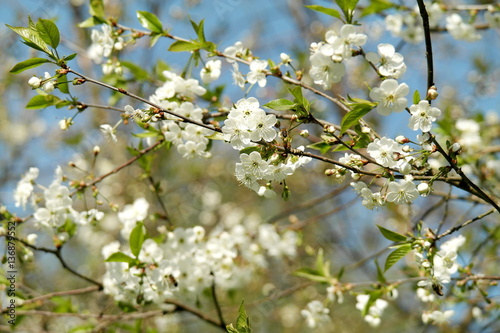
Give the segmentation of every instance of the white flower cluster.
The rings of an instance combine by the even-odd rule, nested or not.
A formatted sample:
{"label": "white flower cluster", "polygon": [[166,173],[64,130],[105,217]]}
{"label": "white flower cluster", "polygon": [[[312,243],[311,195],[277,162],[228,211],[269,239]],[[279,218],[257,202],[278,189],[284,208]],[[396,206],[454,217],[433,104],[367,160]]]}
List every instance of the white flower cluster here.
{"label": "white flower cluster", "polygon": [[47,93],[51,93],[55,88],[53,77],[47,72],[44,73],[44,78],[43,80],[36,76],[31,77],[28,82],[29,85],[33,88],[40,88],[46,92]]}
{"label": "white flower cluster", "polygon": [[458,13],[454,13],[446,18],[446,28],[452,37],[458,40],[463,40],[473,42],[478,40],[482,38],[476,31],[475,27],[471,24],[464,22],[462,17]]}
{"label": "white flower cluster", "polygon": [[195,79],[185,79],[178,75],[172,72],[168,71],[163,71],[162,74],[167,79],[165,83],[160,87],[156,89],[155,93],[149,98],[150,101],[161,105],[162,102],[177,96],[178,97],[182,97],[193,98],[197,95],[200,96],[206,93],[206,89],[199,85],[199,81]]}
{"label": "white flower cluster", "polygon": [[114,50],[119,51],[123,49],[125,45],[124,39],[121,37],[114,37],[112,29],[109,25],[105,24],[101,26],[101,31],[93,29],[91,33],[91,37],[92,43],[87,52],[89,58],[97,64],[102,64],[103,74],[111,74],[113,71],[117,74],[121,74],[123,70],[119,62],[114,62],[110,59],[103,64],[104,60],[109,57]]}
{"label": "white flower cluster", "polygon": [[[384,310],[388,305],[388,302],[384,300],[379,298],[371,305],[363,319],[371,326],[374,327],[378,327],[381,322],[381,317]],[[361,294],[356,296],[357,303],[356,308],[362,312],[364,311],[368,302],[371,296],[366,294]]]}
{"label": "white flower cluster", "polygon": [[481,148],[483,144],[480,133],[480,127],[479,123],[474,120],[470,119],[462,119],[457,120],[455,124],[456,129],[457,129],[461,132],[458,141],[459,144],[466,149],[476,149]]}
{"label": "white flower cluster", "polygon": [[[185,79],[172,72],[164,71],[163,75],[168,79],[161,87],[157,88],[154,94],[149,97],[150,101],[161,106],[162,108],[197,122],[202,122],[203,117],[201,108],[188,101],[179,102],[171,99],[178,98],[179,100],[192,99],[197,95],[199,96],[206,93],[206,89],[199,85],[199,81],[195,79]],[[207,157],[211,157],[210,153],[206,151],[210,139],[206,137],[212,135],[211,131],[202,127],[193,124],[182,122],[182,119],[166,114],[167,119],[160,122],[160,128],[166,140],[171,142],[176,146],[179,153],[185,158],[192,158],[196,156]],[[148,120],[157,121],[156,115],[149,115],[129,107],[130,114]]]}
{"label": "white flower cluster", "polygon": [[315,300],[308,303],[305,309],[301,310],[301,315],[306,321],[307,326],[310,328],[317,328],[327,324],[331,322],[331,319],[329,315],[329,309],[324,307],[323,303],[317,300]]}
{"label": "white flower cluster", "polygon": [[395,79],[387,79],[382,82],[379,87],[376,87],[371,90],[369,94],[370,98],[377,102],[378,102],[376,109],[378,113],[385,116],[389,115],[393,112],[401,112],[406,108],[407,104],[407,100],[405,96],[409,93],[409,88],[407,84],[403,83],[399,84]]}
{"label": "white flower cluster", "polygon": [[64,225],[68,220],[80,224],[85,224],[86,222],[77,211],[72,208],[73,202],[72,198],[70,196],[70,191],[68,187],[62,184],[62,170],[60,166],[56,170],[56,178],[47,189],[44,190],[45,207],[39,207],[34,214],[35,222],[43,226],[50,228],[58,228]]}
{"label": "white flower cluster", "polygon": [[315,84],[321,85],[325,89],[329,89],[333,83],[340,82],[346,71],[345,65],[342,61],[352,57],[353,47],[359,47],[364,45],[367,40],[367,36],[357,31],[358,28],[354,25],[346,24],[341,27],[340,31],[330,30],[325,34],[325,42],[311,43],[311,54],[310,58],[311,66],[309,73]]}
{"label": "white flower cluster", "polygon": [[431,324],[440,325],[444,325],[449,324],[451,318],[454,314],[454,310],[447,310],[443,312],[438,310],[434,310],[436,311],[428,312],[423,312],[422,316],[422,320],[424,324],[433,323]]}
{"label": "white flower cluster", "polygon": [[[411,43],[420,43],[424,38],[424,34],[422,21],[419,12],[418,6],[416,6],[413,12],[409,12],[404,14],[387,15],[385,20],[386,26],[393,36],[402,38],[404,40]],[[426,8],[429,18],[429,25],[431,29],[436,28],[443,15],[443,11],[439,3],[434,3],[430,4],[426,3]]]}
{"label": "white flower cluster", "polygon": [[34,188],[34,182],[39,174],[39,169],[35,167],[31,167],[28,172],[24,175],[18,183],[14,193],[15,206],[18,207],[22,206],[24,209],[29,198],[33,192]]}
{"label": "white flower cluster", "polygon": [[222,129],[225,140],[230,142],[234,149],[240,150],[247,147],[255,146],[255,142],[262,140],[269,142],[273,141],[278,136],[274,126],[277,120],[275,115],[269,115],[259,107],[259,101],[253,97],[246,99],[240,99],[230,111]]}
{"label": "white flower cluster", "polygon": [[[288,176],[293,174],[299,167],[311,161],[311,158],[303,156],[299,157],[291,155],[284,161],[280,160],[278,154],[274,154],[269,160],[264,160],[259,152],[254,151],[249,154],[244,153],[240,154],[241,163],[236,163],[236,177],[240,183],[253,190],[262,196],[273,196],[274,192],[271,186],[271,182],[275,181],[279,182],[283,180]],[[260,180],[265,180],[269,182],[265,186],[261,186],[258,182]],[[299,147],[298,150],[303,150],[303,147]]]}
{"label": "white flower cluster", "polygon": [[449,283],[451,279],[451,275],[455,273],[458,269],[457,258],[457,254],[458,248],[464,244],[466,240],[463,235],[460,235],[447,241],[440,246],[439,251],[434,254],[432,258],[432,264],[424,256],[424,254],[419,252],[415,253],[417,261],[424,269],[430,269],[430,275],[429,279],[418,282],[418,286],[424,288],[433,289],[437,288],[441,289],[443,284]]}
{"label": "white flower cluster", "polygon": [[[145,302],[152,302],[162,306],[165,299],[175,297],[194,303],[206,288],[210,288],[215,281],[217,288],[228,289],[234,288],[250,282],[251,272],[257,268],[267,266],[265,255],[276,258],[288,257],[292,259],[296,254],[297,235],[291,230],[280,235],[273,225],[261,224],[256,228],[246,228],[240,223],[226,230],[214,229],[208,236],[204,227],[198,226],[191,228],[177,228],[173,231],[164,233],[164,240],[158,242],[150,238],[146,239],[138,256],[139,264],[131,267],[125,262],[106,262],[107,271],[103,278],[104,290],[118,301],[134,304]],[[138,221],[142,221],[147,217],[148,202],[141,198],[125,208],[118,216],[123,226],[122,236],[128,236]],[[105,258],[121,250],[119,242],[113,242],[103,248],[102,253]],[[133,257],[129,250],[123,251],[123,253]]]}

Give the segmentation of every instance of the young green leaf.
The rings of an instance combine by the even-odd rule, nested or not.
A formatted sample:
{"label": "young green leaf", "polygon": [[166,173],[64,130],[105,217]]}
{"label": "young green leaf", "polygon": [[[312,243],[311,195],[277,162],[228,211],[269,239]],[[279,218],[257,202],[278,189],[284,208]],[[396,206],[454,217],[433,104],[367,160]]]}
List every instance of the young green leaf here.
{"label": "young green leaf", "polygon": [[320,141],[322,142],[317,142],[309,145],[306,147],[313,149],[318,150],[322,153],[320,154],[326,154],[332,147],[332,145],[331,144],[324,141]]}
{"label": "young green leaf", "polygon": [[35,49],[46,53],[51,56],[53,56],[47,45],[39,35],[37,31],[29,28],[21,27],[13,27],[7,24],[5,25],[15,32],[23,38],[23,43]]}
{"label": "young green leaf", "polygon": [[389,1],[387,0],[370,0],[370,4],[368,6],[364,7],[362,11],[361,12],[361,17],[367,16],[373,14],[379,13],[387,9],[395,7],[395,5]]}
{"label": "young green leaf", "polygon": [[238,316],[236,322],[236,327],[234,327],[232,323],[226,326],[226,330],[230,333],[251,333],[251,330],[249,318],[244,308],[244,300],[242,300],[238,313]]}
{"label": "young green leaf", "polygon": [[145,28],[154,32],[162,34],[163,30],[162,24],[158,17],[152,13],[150,13],[146,11],[137,11],[137,17],[141,25]]}
{"label": "young green leaf", "polygon": [[306,278],[313,281],[327,283],[330,281],[330,278],[324,276],[323,272],[321,272],[316,269],[315,269],[304,267],[294,272],[293,275],[301,277]]}
{"label": "young green leaf", "polygon": [[384,237],[389,240],[396,242],[401,242],[406,241],[407,237],[403,235],[390,230],[383,227],[379,225],[377,225],[377,226]]}
{"label": "young green leaf", "polygon": [[103,18],[95,16],[92,16],[81,22],[77,25],[78,27],[83,28],[93,27],[93,26],[106,23],[106,20]]}
{"label": "young green leaf", "polygon": [[60,35],[59,30],[56,24],[50,20],[44,19],[39,19],[36,25],[37,30],[41,39],[53,48],[56,49],[59,44],[60,39]]}
{"label": "young green leaf", "polygon": [[51,95],[37,95],[32,98],[28,102],[26,106],[27,109],[41,109],[56,104],[56,103],[61,100],[55,96]]}
{"label": "young green leaf", "polygon": [[420,94],[418,90],[415,90],[414,94],[413,95],[413,104],[417,104],[421,101],[420,96]]}
{"label": "young green leaf", "polygon": [[192,51],[197,50],[201,48],[199,44],[193,42],[181,41],[175,41],[175,42],[171,44],[168,50],[168,51],[175,52]]}
{"label": "young green leaf", "polygon": [[367,101],[367,103],[356,103],[350,104],[352,110],[346,114],[343,118],[341,124],[341,134],[345,133],[348,129],[357,124],[359,120],[374,108],[375,104]]}
{"label": "young green leaf", "polygon": [[37,67],[45,63],[50,62],[50,60],[42,58],[33,58],[26,60],[19,63],[14,66],[10,71],[10,73],[17,74],[22,72],[28,69]]}
{"label": "young green leaf", "polygon": [[130,72],[134,75],[135,79],[140,80],[146,80],[149,76],[148,72],[142,67],[135,64],[131,62],[125,61],[120,61],[120,64],[124,67],[130,70]]}
{"label": "young green leaf", "polygon": [[378,282],[382,283],[383,285],[386,281],[386,280],[381,269],[379,264],[377,260],[375,260],[375,262],[377,270],[377,278]]}
{"label": "young green leaf", "polygon": [[283,111],[290,110],[296,106],[298,104],[293,102],[286,99],[278,99],[271,101],[268,103],[263,105],[264,107],[278,111]]}
{"label": "young green leaf", "polygon": [[408,253],[412,250],[411,244],[404,244],[400,246],[397,249],[390,253],[386,260],[385,264],[384,271],[388,270],[401,259]]}
{"label": "young green leaf", "polygon": [[341,15],[338,11],[334,9],[321,6],[317,5],[306,5],[305,7],[324,14],[341,19]]}
{"label": "young green leaf", "polygon": [[69,86],[67,80],[67,76],[65,75],[61,75],[57,80],[58,84],[57,85],[58,88],[62,93],[69,94]]}
{"label": "young green leaf", "polygon": [[105,16],[104,5],[103,0],[90,0],[90,10],[89,8],[90,15],[100,18],[103,18],[104,20]]}
{"label": "young green leaf", "polygon": [[133,255],[137,257],[141,251],[142,245],[145,239],[145,234],[144,227],[142,223],[138,223],[131,232],[129,240],[130,248]]}
{"label": "young green leaf", "polygon": [[135,261],[135,259],[121,252],[116,252],[109,256],[105,261],[108,262],[125,262],[130,264],[131,263]]}

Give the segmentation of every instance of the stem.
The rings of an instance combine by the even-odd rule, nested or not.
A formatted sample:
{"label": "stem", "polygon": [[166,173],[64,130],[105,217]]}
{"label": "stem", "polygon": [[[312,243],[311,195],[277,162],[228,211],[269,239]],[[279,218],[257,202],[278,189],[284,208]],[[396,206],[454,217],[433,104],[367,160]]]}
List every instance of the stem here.
{"label": "stem", "polygon": [[466,226],[487,216],[495,212],[495,209],[491,209],[485,213],[475,217],[463,223],[448,230],[437,236],[435,240],[438,240],[461,229]]}
{"label": "stem", "polygon": [[434,72],[433,67],[433,53],[432,48],[431,37],[428,14],[423,0],[417,0],[418,5],[421,17],[422,17],[425,40],[426,51],[427,67],[427,75],[428,73],[427,82],[427,87],[426,92],[432,86],[434,85],[434,80],[433,76]]}

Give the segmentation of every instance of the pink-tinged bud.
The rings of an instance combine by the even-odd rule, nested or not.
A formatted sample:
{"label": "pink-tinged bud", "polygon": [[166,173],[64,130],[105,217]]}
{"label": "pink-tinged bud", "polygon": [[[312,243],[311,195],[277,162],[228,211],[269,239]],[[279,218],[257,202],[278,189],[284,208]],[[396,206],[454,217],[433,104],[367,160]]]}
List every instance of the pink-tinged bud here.
{"label": "pink-tinged bud", "polygon": [[409,142],[409,139],[402,135],[400,135],[395,138],[395,141],[400,144],[404,144]]}

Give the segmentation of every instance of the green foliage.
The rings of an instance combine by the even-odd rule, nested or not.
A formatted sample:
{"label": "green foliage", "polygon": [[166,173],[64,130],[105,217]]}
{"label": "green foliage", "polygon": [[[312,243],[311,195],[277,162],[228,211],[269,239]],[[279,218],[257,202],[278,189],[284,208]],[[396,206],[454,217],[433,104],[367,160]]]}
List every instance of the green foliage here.
{"label": "green foliage", "polygon": [[130,264],[134,263],[137,260],[121,252],[116,252],[109,256],[105,261],[108,262],[124,262]]}
{"label": "green foliage", "polygon": [[324,283],[330,283],[332,279],[330,272],[330,262],[324,259],[323,249],[319,249],[316,260],[316,264],[314,269],[305,267],[298,270],[294,272],[294,275],[306,278],[313,281]]}
{"label": "green foliage", "polygon": [[130,72],[134,75],[135,79],[140,80],[146,80],[149,78],[149,74],[146,70],[139,66],[134,63],[127,61],[120,61],[120,64],[124,67],[130,70]]}
{"label": "green foliage", "polygon": [[251,333],[251,328],[249,318],[244,308],[244,300],[242,300],[239,310],[238,315],[236,322],[236,327],[235,327],[231,324],[227,325],[226,328],[227,332],[232,333]]}
{"label": "green foliage", "polygon": [[389,270],[389,269],[407,254],[411,251],[412,251],[412,247],[411,244],[407,243],[397,246],[397,249],[390,253],[386,260],[384,270],[385,271]]}
{"label": "green foliage", "polygon": [[420,94],[418,90],[415,90],[414,94],[413,95],[413,104],[417,104],[421,101]]}
{"label": "green foliage", "polygon": [[201,48],[200,44],[194,42],[182,41],[175,41],[175,42],[171,44],[168,50],[168,51],[173,52],[178,52],[193,51],[198,50]]}
{"label": "green foliage", "polygon": [[334,0],[341,9],[343,11],[346,23],[351,24],[353,23],[353,16],[355,8],[359,0]]}
{"label": "green foliage", "polygon": [[57,83],[58,81],[57,87],[62,93],[69,94],[69,85],[67,82],[67,75],[62,75],[57,78]]}
{"label": "green foliage", "polygon": [[129,242],[130,247],[131,251],[134,256],[138,257],[139,254],[141,250],[143,242],[144,242],[146,234],[145,233],[145,229],[143,223],[137,223],[137,224],[132,231],[130,235]]}
{"label": "green foliage", "polygon": [[361,12],[361,17],[364,17],[370,15],[379,13],[387,9],[391,8],[396,7],[394,4],[387,0],[370,0],[370,2],[368,6],[364,7],[362,11]]}
{"label": "green foliage", "polygon": [[353,103],[347,103],[351,110],[351,111],[346,114],[343,118],[341,124],[341,134],[345,133],[348,129],[357,124],[359,120],[369,112],[376,106],[376,102],[371,102],[367,100],[355,98],[348,98]]}
{"label": "green foliage", "polygon": [[163,33],[163,27],[161,22],[157,16],[153,14],[146,11],[137,11],[137,17],[141,25],[145,28],[159,34]]}
{"label": "green foliage", "polygon": [[37,30],[41,39],[47,44],[51,46],[51,47],[55,49],[58,47],[60,40],[60,34],[56,24],[49,20],[43,19],[39,19],[36,25]]}
{"label": "green foliage", "polygon": [[45,108],[49,106],[55,105],[61,101],[59,98],[53,95],[43,94],[39,95],[37,95],[31,98],[28,102],[26,106],[27,109],[41,109]]}
{"label": "green foliage", "polygon": [[50,62],[50,60],[42,58],[31,58],[16,64],[10,71],[10,73],[17,74],[22,72],[28,69],[34,68],[46,63]]}
{"label": "green foliage", "polygon": [[291,110],[298,105],[295,103],[286,99],[275,99],[277,100],[270,101],[270,102],[263,105],[264,107],[278,111],[282,111]]}
{"label": "green foliage", "polygon": [[320,154],[325,154],[335,145],[339,143],[332,143],[325,141],[321,141],[309,145],[306,147],[316,150],[318,150],[322,153]]}
{"label": "green foliage", "polygon": [[383,227],[379,225],[377,225],[377,226],[384,237],[389,240],[396,242],[402,242],[407,240],[407,237],[403,235],[390,230]]}
{"label": "green foliage", "polygon": [[90,0],[89,14],[92,16],[90,17],[84,21],[78,24],[78,27],[82,28],[86,28],[105,23],[110,23],[108,19],[106,18],[105,14],[105,10],[103,0]]}
{"label": "green foliage", "polygon": [[306,5],[305,7],[324,14],[340,19],[341,19],[341,15],[338,11],[334,9],[321,6],[317,5]]}

